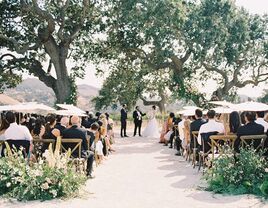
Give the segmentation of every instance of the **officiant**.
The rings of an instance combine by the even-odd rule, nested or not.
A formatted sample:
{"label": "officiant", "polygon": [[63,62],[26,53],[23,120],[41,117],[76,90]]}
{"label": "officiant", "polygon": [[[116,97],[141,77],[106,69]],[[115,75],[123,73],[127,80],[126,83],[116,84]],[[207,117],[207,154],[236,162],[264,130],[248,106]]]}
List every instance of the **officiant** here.
{"label": "officiant", "polygon": [[138,132],[140,137],[142,136],[141,134],[142,118],[142,117],[146,115],[145,113],[142,113],[139,107],[140,106],[136,106],[134,113],[133,111],[134,126],[135,124],[134,131],[134,135],[132,136],[136,136],[137,130],[138,128]]}

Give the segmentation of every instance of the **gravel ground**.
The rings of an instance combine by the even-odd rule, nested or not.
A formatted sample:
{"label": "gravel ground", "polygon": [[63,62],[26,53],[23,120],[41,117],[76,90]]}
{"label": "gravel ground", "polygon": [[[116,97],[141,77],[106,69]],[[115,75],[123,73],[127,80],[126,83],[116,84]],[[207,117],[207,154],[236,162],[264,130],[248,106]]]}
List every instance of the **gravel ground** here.
{"label": "gravel ground", "polygon": [[154,139],[136,137],[131,138],[118,139],[114,146],[116,150],[111,156],[95,169],[96,178],[88,181],[85,190],[86,192],[79,198],[67,200],[54,200],[46,202],[41,202],[37,201],[25,203],[0,199],[0,208],[57,208],[61,207],[66,208],[104,208],[108,207],[115,208],[163,208],[204,207],[209,208],[222,207],[239,208],[254,207],[268,207],[268,203],[261,200],[253,196],[230,196],[216,195],[199,189],[203,186],[200,181],[201,174],[191,167],[189,163],[185,162],[183,158],[174,156],[175,151],[164,146]]}

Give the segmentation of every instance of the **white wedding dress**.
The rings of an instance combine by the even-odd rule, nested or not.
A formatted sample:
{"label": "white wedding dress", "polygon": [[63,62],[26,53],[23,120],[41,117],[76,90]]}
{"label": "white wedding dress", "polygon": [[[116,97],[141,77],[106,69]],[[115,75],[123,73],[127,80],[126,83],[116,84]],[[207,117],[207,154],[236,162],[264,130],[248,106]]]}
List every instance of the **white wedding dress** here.
{"label": "white wedding dress", "polygon": [[144,131],[143,130],[143,135],[144,137],[159,138],[160,136],[159,130],[158,123],[155,116],[156,116],[156,112],[157,111],[153,110],[151,111],[147,114],[149,119],[148,123]]}

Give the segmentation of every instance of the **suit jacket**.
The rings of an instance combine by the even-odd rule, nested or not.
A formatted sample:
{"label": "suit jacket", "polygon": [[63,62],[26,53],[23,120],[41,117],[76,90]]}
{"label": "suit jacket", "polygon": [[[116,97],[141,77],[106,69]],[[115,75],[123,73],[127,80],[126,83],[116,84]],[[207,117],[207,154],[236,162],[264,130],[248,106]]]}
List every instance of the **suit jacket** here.
{"label": "suit jacket", "polygon": [[127,120],[127,109],[126,111],[123,107],[121,110],[121,121],[123,121]]}
{"label": "suit jacket", "polygon": [[142,111],[139,111],[140,115],[140,118],[141,120],[139,120],[138,112],[136,109],[133,113],[134,123],[135,121],[135,123],[140,121],[141,122],[142,122],[142,117],[146,115],[147,114],[140,112]]}
{"label": "suit jacket", "polygon": [[[264,127],[261,125],[254,122],[249,122],[251,123],[245,124],[245,125],[238,128],[237,135],[237,139],[236,139],[234,144],[234,148],[236,152],[239,152],[240,143],[241,143],[240,137],[246,135],[262,135],[264,131]],[[256,148],[260,143],[260,141],[257,141],[253,144],[254,148]]]}
{"label": "suit jacket", "polygon": [[[87,136],[87,131],[84,129],[80,128],[76,125],[73,125],[72,127],[63,131],[63,133],[62,137],[65,139],[72,138],[72,139],[76,138],[79,139],[79,137],[82,141],[82,149],[81,147],[82,152],[88,150],[87,139],[86,134]],[[74,152],[74,155],[77,156],[78,156],[78,152]],[[74,145],[70,144],[70,148],[73,148]],[[67,144],[66,143],[65,148],[68,148]]]}
{"label": "suit jacket", "polygon": [[206,121],[202,119],[198,119],[194,121],[190,124],[190,131],[191,140],[192,142],[193,138],[192,132],[195,131],[199,131],[201,126],[206,123]]}

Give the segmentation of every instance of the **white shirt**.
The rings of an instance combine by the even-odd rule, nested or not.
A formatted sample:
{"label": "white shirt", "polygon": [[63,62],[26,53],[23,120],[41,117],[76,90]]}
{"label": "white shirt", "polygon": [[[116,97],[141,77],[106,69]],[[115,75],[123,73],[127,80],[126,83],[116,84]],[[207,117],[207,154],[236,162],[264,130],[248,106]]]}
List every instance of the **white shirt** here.
{"label": "white shirt", "polygon": [[201,133],[217,132],[220,133],[220,134],[225,132],[224,125],[221,123],[214,120],[216,119],[208,119],[210,120],[206,123],[202,125],[201,125],[198,136],[198,143],[201,145],[202,144],[201,139]]}
{"label": "white shirt", "polygon": [[178,123],[179,136],[180,140],[182,140],[183,142],[184,138],[184,125],[185,119],[181,119],[183,120]]}
{"label": "white shirt", "polygon": [[140,112],[138,111],[137,110],[138,120],[141,120],[141,116],[142,117]]}
{"label": "white shirt", "polygon": [[8,140],[26,140],[30,141],[32,140],[32,136],[31,136],[30,132],[26,126],[19,125],[16,123],[11,123],[9,128],[5,131],[5,139]]}
{"label": "white shirt", "polygon": [[264,118],[257,118],[255,121],[256,123],[262,125],[264,128],[264,133],[266,133],[268,129],[268,122],[265,121]]}

